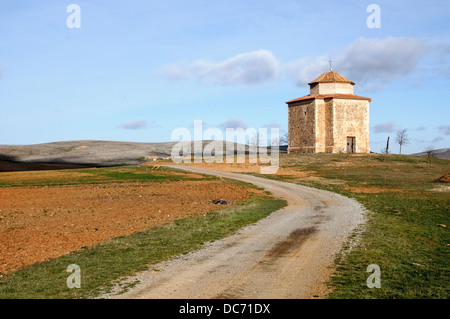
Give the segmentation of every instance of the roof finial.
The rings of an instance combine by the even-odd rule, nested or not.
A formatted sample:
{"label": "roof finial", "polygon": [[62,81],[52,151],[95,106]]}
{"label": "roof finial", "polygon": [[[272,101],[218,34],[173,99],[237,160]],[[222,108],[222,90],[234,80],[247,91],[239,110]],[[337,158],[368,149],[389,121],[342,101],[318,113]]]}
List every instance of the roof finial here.
{"label": "roof finial", "polygon": [[331,72],[332,70],[332,61],[333,60],[329,59],[330,69]]}

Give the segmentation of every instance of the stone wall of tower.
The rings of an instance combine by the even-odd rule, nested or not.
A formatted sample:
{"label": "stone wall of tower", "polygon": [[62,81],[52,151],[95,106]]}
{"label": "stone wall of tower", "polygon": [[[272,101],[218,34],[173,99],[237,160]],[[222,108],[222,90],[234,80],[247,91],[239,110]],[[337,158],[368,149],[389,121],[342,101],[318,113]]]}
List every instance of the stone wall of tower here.
{"label": "stone wall of tower", "polygon": [[369,101],[361,100],[333,99],[332,102],[333,114],[332,119],[333,123],[332,127],[334,144],[333,151],[335,153],[347,152],[347,136],[355,137],[356,147],[356,153],[370,153],[369,140]]}
{"label": "stone wall of tower", "polygon": [[326,111],[327,107],[326,102],[322,99],[316,99],[315,102],[316,111],[315,114],[315,133],[316,131],[315,138],[316,138],[315,143],[315,152],[318,153],[325,152],[326,140],[326,132],[328,124]]}
{"label": "stone wall of tower", "polygon": [[369,140],[369,101],[364,100],[346,99],[326,98],[324,99],[313,99],[296,102],[289,105],[289,153],[301,152],[304,153],[343,153],[347,152],[347,137],[355,137],[356,147],[355,151],[358,153],[370,153]]}
{"label": "stone wall of tower", "polygon": [[291,153],[299,152],[306,153],[312,153],[316,152],[315,148],[316,142],[315,136],[316,132],[315,121],[316,116],[315,105],[315,100],[311,100],[301,101],[290,104],[288,109],[289,117],[288,116],[289,121],[288,125],[289,129],[289,145],[288,152]]}
{"label": "stone wall of tower", "polygon": [[333,153],[334,151],[334,114],[333,99],[324,99],[325,105],[325,152],[328,153]]}

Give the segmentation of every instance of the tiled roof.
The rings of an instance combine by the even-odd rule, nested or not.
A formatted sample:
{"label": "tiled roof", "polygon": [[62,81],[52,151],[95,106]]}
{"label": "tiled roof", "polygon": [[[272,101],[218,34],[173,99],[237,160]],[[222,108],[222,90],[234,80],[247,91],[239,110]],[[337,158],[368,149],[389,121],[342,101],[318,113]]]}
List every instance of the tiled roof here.
{"label": "tiled roof", "polygon": [[288,104],[299,101],[307,100],[312,99],[324,99],[328,98],[345,99],[347,99],[368,100],[370,103],[371,99],[370,98],[351,94],[330,94],[326,95],[322,94],[311,94],[313,95],[308,95],[286,102]]}
{"label": "tiled roof", "polygon": [[321,75],[316,79],[308,84],[321,83],[335,83],[333,82],[348,83],[354,85],[355,83],[349,80],[340,74],[336,72],[330,70],[330,71],[325,73]]}

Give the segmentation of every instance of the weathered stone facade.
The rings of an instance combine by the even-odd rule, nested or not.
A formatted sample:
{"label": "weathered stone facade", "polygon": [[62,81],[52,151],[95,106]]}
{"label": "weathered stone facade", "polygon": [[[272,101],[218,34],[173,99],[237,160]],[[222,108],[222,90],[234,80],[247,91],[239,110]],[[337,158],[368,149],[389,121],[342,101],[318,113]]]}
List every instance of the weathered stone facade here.
{"label": "weathered stone facade", "polygon": [[286,102],[289,110],[289,137],[288,152],[320,153],[318,152],[333,153],[347,152],[352,153],[369,153],[369,106],[370,98],[359,96],[353,94],[353,83],[338,73],[330,71],[319,76],[315,81],[309,83],[310,87],[310,95]]}

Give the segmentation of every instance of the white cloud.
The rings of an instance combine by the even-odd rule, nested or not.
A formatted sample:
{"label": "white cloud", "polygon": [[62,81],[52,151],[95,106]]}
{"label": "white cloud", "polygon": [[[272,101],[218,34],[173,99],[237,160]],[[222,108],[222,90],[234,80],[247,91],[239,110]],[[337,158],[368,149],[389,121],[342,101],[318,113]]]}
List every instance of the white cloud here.
{"label": "white cloud", "polygon": [[240,54],[236,56],[220,62],[214,62],[202,60],[198,60],[187,64],[173,64],[165,65],[156,72],[171,80],[195,79],[199,81],[207,83],[226,84],[257,84],[272,80],[276,78],[278,70],[278,62],[274,55],[269,51],[265,50],[260,50],[252,52]]}
{"label": "white cloud", "polygon": [[348,47],[343,55],[338,58],[335,65],[350,78],[362,83],[371,82],[375,80],[384,81],[391,81],[399,76],[405,75],[413,71],[417,66],[419,59],[428,51],[424,42],[415,38],[399,38],[389,37],[382,39],[370,38],[372,39],[359,38]]}
{"label": "white cloud", "polygon": [[398,77],[406,75],[416,69],[419,59],[427,53],[427,45],[422,41],[415,38],[401,38],[390,37],[382,39],[372,38],[360,38],[353,42],[344,49],[335,50],[325,55],[317,57],[305,57],[296,61],[290,62],[283,66],[285,74],[289,76],[295,73],[297,80],[297,84],[302,87],[329,69],[329,63],[328,61],[331,57],[333,70],[340,73],[349,79],[357,83],[365,85],[369,90],[377,90],[381,88],[383,83],[389,82]]}
{"label": "white cloud", "polygon": [[244,129],[244,130],[248,128],[247,124],[242,121],[242,120],[235,118],[234,119],[230,119],[224,122],[218,126],[218,127],[222,129],[231,128],[235,129],[240,128]]}
{"label": "white cloud", "polygon": [[[173,81],[180,80],[194,79],[206,83],[212,83],[225,85],[230,84],[258,84],[276,79],[280,73],[285,78],[296,80],[298,86],[304,86],[329,69],[329,61],[331,57],[333,69],[358,84],[362,85],[366,91],[373,91],[380,90],[385,84],[398,78],[409,74],[416,69],[420,59],[430,51],[430,47],[422,40],[416,38],[406,37],[367,38],[361,37],[343,48],[334,50],[319,56],[306,56],[294,61],[279,63],[276,57],[269,50],[261,50],[240,54],[220,62],[201,60],[183,64],[169,64],[160,68],[157,73]],[[422,80],[413,82],[409,81],[411,86],[422,86],[426,83]]]}
{"label": "white cloud", "polygon": [[128,121],[118,126],[123,129],[134,130],[144,129],[151,128],[157,128],[161,127],[154,121],[151,121],[150,123],[145,120],[135,120],[131,121]]}
{"label": "white cloud", "polygon": [[157,73],[162,75],[168,79],[172,81],[180,80],[184,80],[189,78],[192,76],[187,68],[180,65],[172,64],[168,64],[170,65],[165,65],[158,70]]}
{"label": "white cloud", "polygon": [[373,127],[373,132],[376,133],[388,133],[397,131],[398,128],[396,123],[391,121],[391,122],[384,123],[378,124]]}
{"label": "white cloud", "polygon": [[439,131],[440,131],[445,135],[450,135],[450,125],[442,125],[438,127]]}
{"label": "white cloud", "polygon": [[408,86],[412,88],[421,88],[426,86],[426,82],[422,80],[418,81],[415,81],[408,83]]}
{"label": "white cloud", "polygon": [[432,143],[440,142],[440,141],[444,140],[444,138],[440,136],[437,137],[432,140]]}

